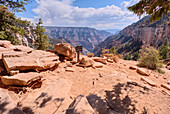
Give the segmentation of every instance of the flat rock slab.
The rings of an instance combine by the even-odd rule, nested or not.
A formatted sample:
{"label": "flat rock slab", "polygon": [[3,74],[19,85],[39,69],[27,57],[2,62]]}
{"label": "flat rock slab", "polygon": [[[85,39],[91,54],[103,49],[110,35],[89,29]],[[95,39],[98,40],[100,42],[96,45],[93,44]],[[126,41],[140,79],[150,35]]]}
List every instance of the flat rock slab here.
{"label": "flat rock slab", "polygon": [[4,85],[11,86],[26,86],[30,83],[34,81],[39,80],[43,77],[41,74],[35,72],[31,72],[29,73],[20,73],[16,75],[12,76],[1,76],[1,80]]}
{"label": "flat rock slab", "polygon": [[58,60],[58,56],[55,55],[51,53],[47,52],[47,54],[44,50],[44,52],[38,51],[35,50],[30,53],[24,52],[15,52],[3,53],[2,58],[4,64],[6,69],[8,72],[9,73],[10,71],[17,70],[21,71],[28,70],[43,70],[55,67],[56,65],[57,67],[60,62]]}
{"label": "flat rock slab", "polygon": [[156,86],[158,85],[151,80],[144,77],[141,77],[141,81],[142,80],[146,82],[150,85],[152,86]]}
{"label": "flat rock slab", "polygon": [[0,89],[0,114],[24,114],[21,110],[16,107],[16,103],[15,105],[8,93],[4,92]]}

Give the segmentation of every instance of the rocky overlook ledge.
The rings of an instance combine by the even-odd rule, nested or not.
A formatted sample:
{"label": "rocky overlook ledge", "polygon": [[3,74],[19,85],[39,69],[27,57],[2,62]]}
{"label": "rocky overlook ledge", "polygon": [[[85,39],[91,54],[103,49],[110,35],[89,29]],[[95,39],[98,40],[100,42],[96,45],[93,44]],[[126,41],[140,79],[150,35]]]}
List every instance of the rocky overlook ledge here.
{"label": "rocky overlook ledge", "polygon": [[80,55],[80,62],[77,63],[75,50],[69,43],[61,43],[56,45],[54,50],[50,52],[39,50],[35,50],[29,47],[12,45],[10,41],[0,41],[0,113],[3,114],[48,114],[78,114],[76,113],[85,114],[111,114],[144,113],[159,113],[168,114],[170,110],[170,70],[164,67],[163,69],[165,73],[163,74],[144,68],[137,67],[137,61],[133,61],[123,60],[119,58],[101,57],[89,57],[84,55]]}

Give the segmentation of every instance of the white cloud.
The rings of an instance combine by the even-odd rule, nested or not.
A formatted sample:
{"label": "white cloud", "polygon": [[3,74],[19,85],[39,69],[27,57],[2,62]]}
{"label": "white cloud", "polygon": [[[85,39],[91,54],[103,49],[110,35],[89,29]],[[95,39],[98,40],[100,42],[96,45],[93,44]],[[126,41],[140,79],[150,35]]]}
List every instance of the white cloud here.
{"label": "white cloud", "polygon": [[35,23],[34,19],[30,18],[27,18],[21,17],[22,20],[26,20],[32,22],[30,23]]}
{"label": "white cloud", "polygon": [[[121,29],[134,22],[138,20],[138,17],[133,15],[133,13],[126,10],[122,10],[121,8],[114,5],[108,6],[102,8],[98,8],[98,9],[90,7],[88,8],[83,8],[75,7],[72,5],[75,0],[37,0],[35,1],[39,4],[38,5],[34,10],[33,8],[33,12],[37,15],[34,20],[37,20],[37,18],[42,18],[44,25],[66,26],[93,27],[99,29]],[[127,6],[136,2],[140,0],[131,0],[128,2],[125,1],[121,4],[122,8],[128,7]]]}
{"label": "white cloud", "polygon": [[127,7],[131,6],[139,2],[141,0],[132,0],[128,1],[125,1],[121,3],[122,8],[125,10],[127,10]]}

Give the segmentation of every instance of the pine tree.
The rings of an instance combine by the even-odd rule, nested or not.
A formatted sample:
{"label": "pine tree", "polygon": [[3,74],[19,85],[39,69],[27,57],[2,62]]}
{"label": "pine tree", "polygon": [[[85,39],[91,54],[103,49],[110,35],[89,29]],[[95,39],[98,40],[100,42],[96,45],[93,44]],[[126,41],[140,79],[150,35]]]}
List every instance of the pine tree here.
{"label": "pine tree", "polygon": [[48,40],[48,36],[44,34],[45,32],[45,30],[41,24],[43,24],[42,20],[40,18],[39,21],[36,25],[36,29],[34,30],[37,37],[35,43],[35,47],[39,50],[43,50],[47,49],[50,45]]}
{"label": "pine tree", "polygon": [[30,24],[30,22],[25,20],[26,21],[21,20],[20,18],[16,18],[14,14],[9,11],[8,7],[6,7],[2,5],[0,5],[0,39],[3,40],[8,40],[12,42],[14,44],[20,44],[20,42],[17,38],[16,35],[17,33],[23,36],[26,35],[27,35],[27,31],[23,28],[29,26]]}
{"label": "pine tree", "polygon": [[165,44],[164,42],[160,48],[160,53],[161,59],[166,59],[170,58],[170,47],[167,40],[165,40]]}
{"label": "pine tree", "polygon": [[[128,10],[132,11],[140,17],[141,17],[141,15],[145,14],[145,13],[149,15],[151,15],[150,22],[159,20],[161,17],[166,16],[167,16],[170,11],[170,0],[140,0],[138,3],[132,6],[128,7]],[[169,16],[170,18],[170,15]]]}
{"label": "pine tree", "polygon": [[0,0],[0,4],[4,6],[9,8],[11,10],[15,12],[20,12],[25,11],[25,5],[26,5],[32,0]]}

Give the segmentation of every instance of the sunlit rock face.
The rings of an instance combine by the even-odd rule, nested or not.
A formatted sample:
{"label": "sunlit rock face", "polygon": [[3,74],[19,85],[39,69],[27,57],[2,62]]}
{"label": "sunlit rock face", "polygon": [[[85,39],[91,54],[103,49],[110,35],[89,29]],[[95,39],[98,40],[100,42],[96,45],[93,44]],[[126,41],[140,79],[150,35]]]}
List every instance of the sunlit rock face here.
{"label": "sunlit rock face", "polygon": [[46,34],[50,37],[54,39],[59,39],[64,41],[65,42],[69,43],[74,46],[80,45],[84,47],[88,51],[92,52],[95,46],[95,45],[99,44],[99,43],[107,38],[107,37],[112,35],[111,33],[104,31],[100,31],[93,28],[83,27],[54,27],[48,26],[43,28],[47,29],[46,30]]}
{"label": "sunlit rock face", "polygon": [[[158,21],[156,21],[152,23],[150,23],[150,16],[146,16],[137,22],[132,24],[133,25],[128,26],[121,31],[116,35],[108,37],[108,38],[95,47],[94,51],[95,55],[97,55],[101,54],[101,47],[107,49],[109,49],[113,47],[114,45],[117,49],[120,48],[126,45],[126,48],[122,50],[117,51],[122,54],[127,53],[128,53],[132,50],[137,51],[139,50],[142,45],[150,45],[155,47],[156,48],[157,48],[162,45],[166,38],[170,44],[170,20],[168,17],[164,17]],[[136,50],[135,49],[136,47]]]}

